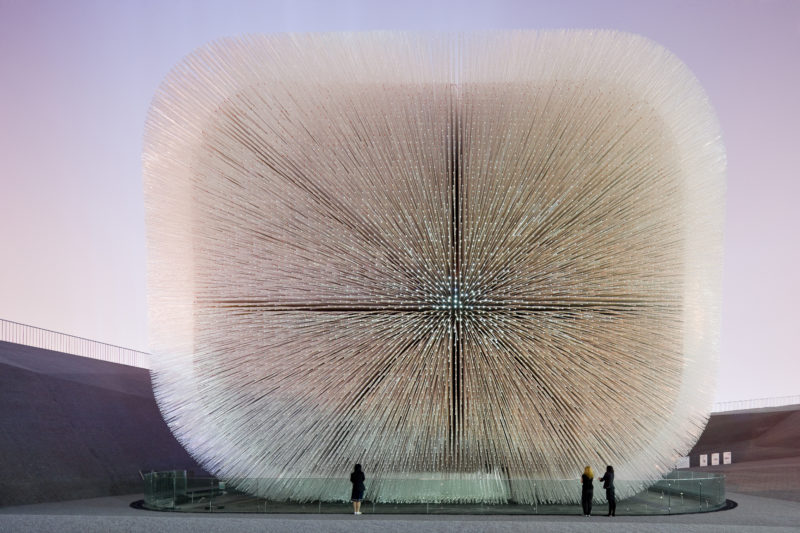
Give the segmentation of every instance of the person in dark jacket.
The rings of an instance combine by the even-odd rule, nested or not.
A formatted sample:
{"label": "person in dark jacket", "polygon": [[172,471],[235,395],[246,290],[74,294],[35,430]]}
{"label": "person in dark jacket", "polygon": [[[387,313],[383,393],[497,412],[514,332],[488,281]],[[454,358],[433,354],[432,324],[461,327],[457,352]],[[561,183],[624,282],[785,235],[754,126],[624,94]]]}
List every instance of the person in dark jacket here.
{"label": "person in dark jacket", "polygon": [[361,503],[364,497],[365,487],[365,476],[362,470],[362,466],[359,464],[355,464],[354,470],[350,476],[350,480],[353,486],[351,496],[351,501],[353,502],[354,514],[358,515],[362,514],[360,510]]}
{"label": "person in dark jacket", "polygon": [[594,475],[590,466],[586,466],[584,472],[581,477],[582,489],[582,498],[581,498],[584,516],[591,516],[593,493],[593,481]]}
{"label": "person in dark jacket", "polygon": [[608,516],[615,516],[616,505],[614,481],[614,468],[609,464],[603,477],[599,478],[599,481],[603,482],[603,487],[606,491],[606,495],[608,502]]}

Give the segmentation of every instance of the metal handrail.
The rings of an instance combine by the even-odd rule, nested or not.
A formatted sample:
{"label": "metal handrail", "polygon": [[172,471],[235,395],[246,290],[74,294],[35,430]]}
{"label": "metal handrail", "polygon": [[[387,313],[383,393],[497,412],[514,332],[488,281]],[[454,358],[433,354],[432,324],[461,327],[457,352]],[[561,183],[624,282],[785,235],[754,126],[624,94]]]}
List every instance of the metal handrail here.
{"label": "metal handrail", "polygon": [[0,340],[2,341],[55,351],[63,353],[146,369],[150,369],[150,354],[132,349],[45,329],[0,318]]}
{"label": "metal handrail", "polygon": [[721,402],[714,403],[712,410],[713,413],[763,408],[777,407],[800,404],[800,395],[785,396],[766,398]]}

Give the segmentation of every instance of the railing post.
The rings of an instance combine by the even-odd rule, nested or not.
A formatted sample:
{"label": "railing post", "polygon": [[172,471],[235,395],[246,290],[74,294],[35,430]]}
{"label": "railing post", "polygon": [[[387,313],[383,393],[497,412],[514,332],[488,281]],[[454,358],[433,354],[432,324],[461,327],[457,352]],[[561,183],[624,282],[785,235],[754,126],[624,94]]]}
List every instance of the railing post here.
{"label": "railing post", "polygon": [[699,484],[699,500],[698,498],[699,504],[699,509],[702,510],[702,481],[700,481]]}

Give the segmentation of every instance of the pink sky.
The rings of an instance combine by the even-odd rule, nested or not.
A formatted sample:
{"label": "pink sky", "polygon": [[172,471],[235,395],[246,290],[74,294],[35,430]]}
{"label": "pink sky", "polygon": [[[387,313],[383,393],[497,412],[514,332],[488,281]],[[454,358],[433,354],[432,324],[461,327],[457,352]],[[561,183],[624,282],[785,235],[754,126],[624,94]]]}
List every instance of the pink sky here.
{"label": "pink sky", "polygon": [[667,47],[689,66],[707,90],[721,123],[729,160],[723,291],[723,319],[717,401],[799,394],[797,376],[800,372],[799,244],[800,154],[798,128],[800,117],[800,1],[570,1],[546,3],[501,1],[488,3],[418,1],[388,2],[351,1],[105,2],[0,0],[0,245],[0,317],[147,351],[144,218],[140,156],[144,121],[151,98],[162,78],[182,57],[204,43],[223,36],[255,32],[403,29],[463,30],[518,28],[609,28],[641,34]]}

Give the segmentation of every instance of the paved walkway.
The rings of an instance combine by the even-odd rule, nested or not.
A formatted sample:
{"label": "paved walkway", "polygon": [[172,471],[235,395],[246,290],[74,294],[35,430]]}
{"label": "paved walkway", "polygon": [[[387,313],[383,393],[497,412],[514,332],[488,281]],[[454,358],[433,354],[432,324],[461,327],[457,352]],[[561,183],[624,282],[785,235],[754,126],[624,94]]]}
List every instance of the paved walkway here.
{"label": "paved walkway", "polygon": [[196,533],[227,531],[245,532],[346,532],[357,531],[406,532],[498,533],[527,532],[598,532],[609,531],[632,532],[740,532],[759,531],[797,533],[800,529],[800,502],[789,501],[730,493],[728,497],[739,504],[737,508],[727,511],[687,515],[609,518],[602,516],[586,518],[577,515],[572,516],[384,515],[276,515],[212,514],[204,515],[156,512],[133,509],[128,505],[143,496],[133,495],[0,508],[0,532],[44,532],[75,533],[112,532],[151,533],[155,532]]}

